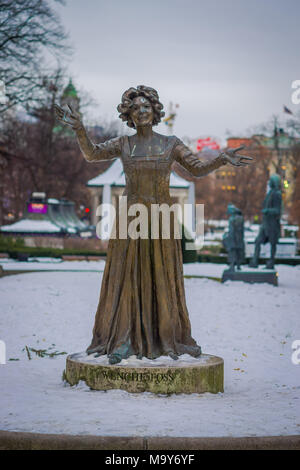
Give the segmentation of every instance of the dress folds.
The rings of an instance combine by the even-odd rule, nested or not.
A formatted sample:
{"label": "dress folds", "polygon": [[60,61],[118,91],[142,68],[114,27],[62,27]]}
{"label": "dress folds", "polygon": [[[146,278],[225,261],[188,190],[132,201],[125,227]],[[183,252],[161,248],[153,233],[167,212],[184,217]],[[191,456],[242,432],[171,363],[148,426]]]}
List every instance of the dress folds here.
{"label": "dress folds", "polygon": [[[193,356],[201,355],[201,349],[191,335],[191,327],[185,297],[181,245],[181,240],[176,238],[172,229],[170,238],[166,239],[161,236],[161,217],[159,221],[159,238],[151,238],[151,204],[173,204],[169,191],[169,179],[174,159],[196,176],[201,176],[222,165],[223,161],[219,157],[212,162],[205,163],[200,160],[176,137],[161,136],[163,151],[155,155],[141,156],[132,156],[129,138],[125,136],[97,145],[91,143],[82,128],[77,134],[81,150],[88,161],[121,158],[126,179],[126,186],[123,196],[127,196],[127,210],[135,203],[143,204],[148,209],[148,238],[119,238],[119,210],[116,217],[116,237],[109,240],[106,264],[103,276],[99,302],[95,318],[92,341],[87,349],[88,353],[115,355],[121,359],[131,356],[153,358],[169,354],[179,355],[187,353]],[[133,218],[128,216],[127,228]]]}

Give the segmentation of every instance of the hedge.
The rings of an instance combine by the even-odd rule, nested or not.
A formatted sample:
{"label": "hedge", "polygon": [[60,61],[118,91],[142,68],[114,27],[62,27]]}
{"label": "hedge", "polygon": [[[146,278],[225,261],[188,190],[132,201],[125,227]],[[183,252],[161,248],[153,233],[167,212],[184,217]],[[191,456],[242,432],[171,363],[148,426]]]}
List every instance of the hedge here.
{"label": "hedge", "polygon": [[[228,259],[227,255],[224,255],[220,254],[219,256],[215,255],[205,254],[206,255],[200,254],[198,254],[198,262],[214,263],[219,264],[226,264]],[[295,266],[300,264],[300,256],[299,256],[295,258],[278,258],[275,260],[275,264],[284,264],[288,265]],[[259,264],[261,265],[265,265],[267,260],[265,259],[260,259]],[[249,264],[250,258],[247,258],[245,263],[247,266],[248,262]]]}
{"label": "hedge", "polygon": [[78,250],[72,250],[49,248],[36,247],[38,248],[31,247],[13,248],[3,249],[0,245],[0,252],[4,252],[8,254],[11,258],[18,259],[22,255],[26,255],[29,257],[41,257],[60,258],[65,255],[84,256],[106,256],[106,252],[101,251],[83,250],[84,249]]}

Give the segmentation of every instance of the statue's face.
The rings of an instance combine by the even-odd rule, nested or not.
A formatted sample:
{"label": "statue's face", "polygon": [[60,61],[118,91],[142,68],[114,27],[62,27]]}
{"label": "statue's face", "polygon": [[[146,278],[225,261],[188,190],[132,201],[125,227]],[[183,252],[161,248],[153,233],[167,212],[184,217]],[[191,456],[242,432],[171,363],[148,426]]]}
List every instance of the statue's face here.
{"label": "statue's face", "polygon": [[134,123],[136,128],[138,127],[152,125],[154,116],[152,105],[148,99],[140,96],[133,99],[133,104],[130,110],[130,115]]}
{"label": "statue's face", "polygon": [[268,184],[270,189],[273,189],[275,186],[274,181],[271,179],[269,179]]}
{"label": "statue's face", "polygon": [[277,175],[275,174],[271,176],[268,182],[269,187],[272,189],[276,189],[280,187],[280,177]]}

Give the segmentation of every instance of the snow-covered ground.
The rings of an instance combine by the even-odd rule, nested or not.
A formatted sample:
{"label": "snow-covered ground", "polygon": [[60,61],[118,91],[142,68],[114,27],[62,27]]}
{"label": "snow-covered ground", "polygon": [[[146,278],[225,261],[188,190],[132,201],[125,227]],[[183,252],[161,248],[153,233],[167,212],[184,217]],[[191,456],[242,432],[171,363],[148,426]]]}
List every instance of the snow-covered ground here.
{"label": "snow-covered ground", "polygon": [[[71,353],[82,351],[89,344],[97,305],[102,273],[89,271],[102,271],[104,262],[66,262],[73,269],[81,267],[82,272],[49,272],[12,275],[0,279],[0,340],[6,341],[7,363],[0,366],[0,430],[57,433],[106,435],[161,436],[252,436],[300,434],[300,366],[292,363],[292,342],[300,338],[300,267],[278,266],[279,286],[233,282],[222,284],[213,280],[197,278],[185,279],[187,302],[190,314],[193,335],[205,353],[223,357],[225,362],[225,392],[218,394],[157,396],[149,393],[133,394],[117,390],[103,392],[90,390],[83,382],[74,387],[64,384],[61,377],[65,364],[66,355],[51,358],[39,357],[33,353],[30,361],[24,347]],[[184,266],[185,274],[220,277],[224,266],[203,263]],[[1,260],[4,269],[12,269],[11,264],[31,267],[39,263],[11,263]],[[49,269],[55,269],[55,264],[48,262]]]}
{"label": "snow-covered ground", "polygon": [[25,271],[38,270],[45,271],[49,270],[72,271],[93,271],[100,272],[104,270],[105,264],[105,260],[93,261],[75,261],[63,261],[59,258],[29,258],[28,262],[22,262],[9,258],[0,259],[0,264],[4,270],[11,271]]}

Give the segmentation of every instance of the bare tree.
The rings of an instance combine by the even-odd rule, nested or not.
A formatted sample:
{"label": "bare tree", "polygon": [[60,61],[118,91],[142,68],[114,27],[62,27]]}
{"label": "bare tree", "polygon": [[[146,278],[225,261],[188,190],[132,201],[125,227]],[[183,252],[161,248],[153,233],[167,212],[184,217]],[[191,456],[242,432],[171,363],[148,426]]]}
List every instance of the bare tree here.
{"label": "bare tree", "polygon": [[293,183],[291,199],[291,204],[289,216],[291,222],[300,225],[300,145],[298,142],[292,149],[293,173]]}
{"label": "bare tree", "polygon": [[[59,102],[64,89],[65,81],[64,72],[59,69],[53,75],[53,80],[45,81],[40,98],[39,103],[29,109],[26,117],[7,113],[3,121],[0,145],[0,156],[6,163],[1,170],[3,183],[0,187],[0,204],[3,203],[4,209],[4,218],[9,211],[16,219],[20,216],[31,192],[36,191],[46,192],[49,197],[66,198],[74,201],[79,205],[90,205],[90,197],[86,182],[106,169],[110,162],[101,162],[92,166],[83,159],[74,132],[68,128],[62,126],[56,121],[53,106],[55,102]],[[92,137],[97,143],[116,136],[113,128],[105,130],[104,127],[99,126],[89,130]]]}
{"label": "bare tree", "polygon": [[292,134],[297,137],[299,137],[300,135],[300,111],[292,116],[287,122],[287,127],[291,133]]}
{"label": "bare tree", "polygon": [[[6,101],[0,104],[0,113],[18,104],[30,104],[38,98],[43,85],[44,77],[52,75],[46,66],[45,56],[54,57],[58,60],[62,60],[70,50],[67,44],[67,37],[56,13],[50,5],[48,0],[0,0],[0,78],[5,86]],[[62,4],[64,0],[54,0]]]}

